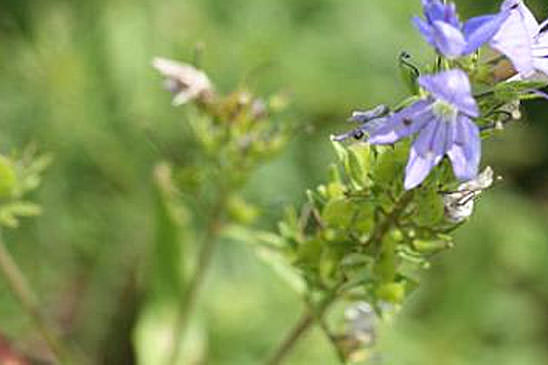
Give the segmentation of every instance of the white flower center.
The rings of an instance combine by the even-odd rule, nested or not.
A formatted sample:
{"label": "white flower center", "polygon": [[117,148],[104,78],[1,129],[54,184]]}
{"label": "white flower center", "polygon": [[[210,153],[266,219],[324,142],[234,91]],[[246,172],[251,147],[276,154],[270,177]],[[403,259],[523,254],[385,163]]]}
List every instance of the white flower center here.
{"label": "white flower center", "polygon": [[432,110],[433,114],[445,121],[450,122],[456,119],[458,113],[458,109],[452,105],[442,100],[438,100],[433,103]]}

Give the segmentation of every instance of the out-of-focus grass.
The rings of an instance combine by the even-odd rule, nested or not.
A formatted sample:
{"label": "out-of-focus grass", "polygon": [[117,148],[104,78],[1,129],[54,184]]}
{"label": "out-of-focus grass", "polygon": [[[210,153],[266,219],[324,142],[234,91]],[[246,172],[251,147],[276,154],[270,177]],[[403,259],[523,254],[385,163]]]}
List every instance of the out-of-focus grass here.
{"label": "out-of-focus grass", "polygon": [[[184,111],[170,108],[168,95],[161,90],[159,79],[148,64],[155,54],[191,60],[196,42],[206,44],[201,63],[222,91],[244,83],[264,93],[284,89],[293,95],[293,116],[297,131],[288,150],[276,161],[261,168],[246,188],[246,195],[261,206],[264,214],[261,225],[273,229],[284,205],[304,198],[304,189],[322,180],[326,164],[333,159],[326,136],[345,127],[343,122],[352,108],[396,102],[406,93],[398,78],[397,57],[402,49],[411,52],[419,65],[432,55],[409,23],[410,15],[419,11],[419,1],[322,1],[278,0],[100,1],[17,1],[0,3],[0,148],[4,152],[32,143],[56,156],[37,198],[43,205],[45,214],[7,237],[12,250],[42,297],[46,311],[61,323],[68,336],[99,363],[129,363],[127,348],[138,300],[128,293],[141,282],[141,268],[147,264],[147,246],[151,240],[153,212],[151,174],[154,163],[167,157],[183,162],[188,147]],[[540,364],[548,361],[544,344],[548,336],[546,267],[548,262],[544,204],[547,152],[542,140],[547,134],[544,106],[535,103],[527,114],[530,125],[515,127],[486,145],[486,156],[495,169],[505,171],[507,180],[481,200],[472,223],[460,232],[457,248],[439,257],[422,287],[394,326],[383,330],[381,341],[387,364]],[[299,315],[302,304],[286,285],[239,243],[223,242],[198,310],[208,329],[203,333],[211,364],[255,364],[267,353]],[[29,323],[0,281],[0,329],[27,349],[33,349],[36,339]],[[298,347],[290,363],[337,363],[322,333],[313,332]],[[493,4],[462,3],[466,15],[494,9]]]}

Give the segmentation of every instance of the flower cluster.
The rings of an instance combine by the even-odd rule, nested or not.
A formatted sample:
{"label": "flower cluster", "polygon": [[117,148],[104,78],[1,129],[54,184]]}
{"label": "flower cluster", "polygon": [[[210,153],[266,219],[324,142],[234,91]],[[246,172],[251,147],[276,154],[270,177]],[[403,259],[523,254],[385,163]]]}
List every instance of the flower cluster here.
{"label": "flower cluster", "polygon": [[371,145],[390,145],[403,138],[413,135],[417,136],[411,147],[405,174],[404,188],[410,190],[421,184],[433,168],[447,156],[452,164],[455,177],[463,182],[473,179],[478,175],[481,152],[480,128],[476,121],[483,116],[474,94],[469,70],[461,66],[485,44],[511,61],[515,70],[514,80],[537,80],[548,74],[548,22],[539,24],[524,3],[520,0],[505,0],[498,13],[474,17],[463,23],[459,20],[454,3],[445,3],[439,0],[423,0],[424,18],[413,17],[413,23],[425,39],[439,53],[437,73],[419,76],[416,81],[420,89],[418,99],[406,107],[394,112],[382,105],[371,110],[354,112],[351,119],[361,124],[355,130],[333,137],[337,142],[351,137],[358,139],[365,137]]}

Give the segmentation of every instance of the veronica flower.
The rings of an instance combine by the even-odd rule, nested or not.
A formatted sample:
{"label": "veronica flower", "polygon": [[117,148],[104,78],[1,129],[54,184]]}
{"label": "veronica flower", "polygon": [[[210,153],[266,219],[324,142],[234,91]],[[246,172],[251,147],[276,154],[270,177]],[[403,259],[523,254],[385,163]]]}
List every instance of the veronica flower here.
{"label": "veronica flower", "polygon": [[519,74],[519,78],[523,79],[532,77],[536,71],[548,76],[548,20],[539,24],[532,13],[521,0],[506,0],[502,5],[502,11],[509,11],[510,13],[508,17],[490,43],[492,47],[507,56],[511,61]]}
{"label": "veronica flower", "polygon": [[[476,103],[471,93],[471,86],[467,74],[458,69],[454,69],[436,74],[420,76],[418,80],[420,86],[429,93],[428,96],[395,113],[372,119],[353,131],[342,135],[333,137],[334,140],[341,140],[352,136],[356,137],[357,132],[367,134],[369,143],[378,145],[391,144],[410,135],[418,134],[411,148],[408,163],[406,168],[404,185],[405,189],[412,189],[421,183],[432,169],[447,155],[452,163],[454,174],[459,180],[470,180],[476,176],[480,159],[481,148],[479,129],[472,119],[479,116],[479,111]],[[369,117],[375,114],[370,111]]]}
{"label": "veronica flower", "polygon": [[413,17],[413,22],[417,28],[428,42],[442,55],[451,59],[467,55],[475,51],[492,38],[509,15],[509,11],[504,10],[497,14],[486,15],[472,18],[463,24],[459,21],[454,3],[445,4],[438,0],[422,0],[425,20],[419,17]]}

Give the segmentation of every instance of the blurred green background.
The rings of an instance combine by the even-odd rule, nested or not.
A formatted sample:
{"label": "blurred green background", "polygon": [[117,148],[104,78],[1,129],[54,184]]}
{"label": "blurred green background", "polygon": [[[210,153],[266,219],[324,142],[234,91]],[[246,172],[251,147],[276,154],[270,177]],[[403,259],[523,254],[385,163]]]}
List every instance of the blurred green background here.
{"label": "blurred green background", "polygon": [[[189,136],[184,133],[185,112],[170,106],[170,96],[162,90],[160,78],[149,65],[155,55],[191,61],[196,42],[206,45],[201,64],[221,91],[229,91],[244,83],[263,95],[285,89],[293,98],[289,119],[297,128],[289,147],[278,159],[261,167],[245,189],[245,196],[262,208],[261,226],[273,230],[286,204],[304,201],[304,190],[324,180],[327,165],[334,157],[326,136],[346,128],[344,121],[353,108],[395,103],[407,93],[399,79],[397,57],[403,49],[411,53],[419,66],[433,56],[408,20],[420,11],[420,1],[324,0],[126,0],[0,0],[0,149],[4,154],[34,143],[43,152],[53,152],[55,159],[34,199],[43,204],[44,214],[8,234],[7,242],[44,302],[44,311],[58,322],[65,335],[98,364],[134,364],[135,321],[143,296],[139,289],[153,234],[154,218],[153,167],[158,161],[183,157]],[[396,322],[381,331],[380,348],[385,364],[548,364],[548,145],[543,139],[548,136],[546,103],[531,102],[526,107],[524,119],[484,145],[484,160],[505,178],[482,197],[472,222],[459,231],[456,248],[437,257],[419,289]],[[257,364],[300,315],[301,301],[272,270],[264,265],[243,243],[223,242],[197,309],[205,327],[198,329],[210,364]],[[0,280],[0,333],[25,351],[36,352],[41,343],[31,324]],[[289,364],[336,364],[336,358],[322,334],[315,330],[299,344]],[[496,11],[499,2],[466,0],[458,1],[462,17]],[[538,16],[548,15],[548,3],[531,0],[527,2]]]}

